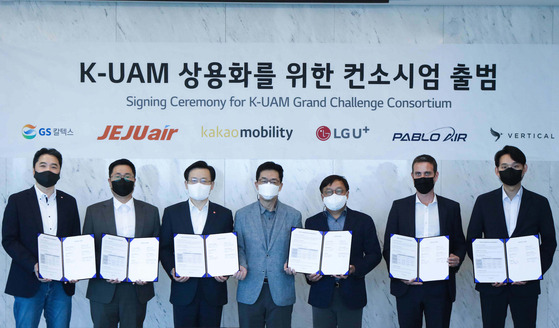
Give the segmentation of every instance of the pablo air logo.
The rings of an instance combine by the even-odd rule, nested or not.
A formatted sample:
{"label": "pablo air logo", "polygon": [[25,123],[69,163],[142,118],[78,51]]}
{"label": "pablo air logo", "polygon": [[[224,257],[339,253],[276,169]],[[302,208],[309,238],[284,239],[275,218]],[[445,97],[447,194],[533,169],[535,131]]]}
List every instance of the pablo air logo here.
{"label": "pablo air logo", "polygon": [[22,136],[26,139],[31,139],[35,138],[37,134],[36,129],[35,131],[36,126],[29,124],[27,124],[23,126],[22,131]]}
{"label": "pablo air logo", "polygon": [[371,130],[366,126],[363,128],[333,128],[333,130],[326,126],[320,126],[316,131],[316,137],[321,141],[325,141],[329,139],[333,135],[333,139],[351,139],[349,138],[357,139],[361,139],[362,135],[367,133]]}

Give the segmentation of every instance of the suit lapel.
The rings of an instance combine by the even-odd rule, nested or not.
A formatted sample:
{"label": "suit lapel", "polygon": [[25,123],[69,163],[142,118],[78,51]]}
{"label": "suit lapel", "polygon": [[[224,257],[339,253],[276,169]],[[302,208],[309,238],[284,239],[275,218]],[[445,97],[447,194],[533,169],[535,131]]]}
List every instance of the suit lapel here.
{"label": "suit lapel", "polygon": [[143,204],[134,199],[135,217],[135,232],[134,237],[140,237],[144,236],[143,232],[145,219],[144,221],[144,208]]}
{"label": "suit lapel", "polygon": [[194,234],[194,232],[191,214],[190,209],[190,205],[188,201],[186,201],[185,203],[184,201],[184,206],[182,209],[181,213],[184,213],[184,219],[183,220],[181,215],[180,224],[181,224],[183,229],[179,230],[180,231],[184,231],[184,233],[189,234]]}
{"label": "suit lapel", "polygon": [[496,204],[497,204],[495,216],[495,224],[497,225],[501,235],[506,236],[508,236],[508,232],[507,228],[506,219],[505,215],[504,210],[502,195],[502,188],[498,188],[495,192],[493,196],[495,197],[494,202]]}
{"label": "suit lapel", "polygon": [[438,203],[437,205],[439,217],[439,227],[440,235],[447,235],[447,228],[446,224],[447,222],[446,218],[448,217],[448,213],[445,201],[439,197],[437,197],[437,201]]}
{"label": "suit lapel", "polygon": [[404,226],[408,228],[406,230],[407,234],[403,234],[408,236],[415,237],[416,233],[415,214],[415,204],[416,196],[414,195],[410,197],[409,196],[409,200],[406,205],[406,212],[407,212],[404,218],[406,221],[404,225]]}
{"label": "suit lapel", "polygon": [[515,234],[519,227],[528,215],[528,209],[532,207],[530,203],[532,198],[529,192],[524,188],[523,191],[521,202],[517,219],[517,222],[514,230],[511,234],[511,237],[516,236]]}
{"label": "suit lapel", "polygon": [[343,230],[352,230],[353,224],[353,215],[351,215],[351,211],[348,207],[347,209],[346,216],[344,224]]}
{"label": "suit lapel", "polygon": [[114,211],[114,206],[113,199],[110,199],[103,204],[104,208],[103,207],[104,217],[105,223],[107,227],[107,233],[114,235],[117,235],[116,226],[116,221]]}
{"label": "suit lapel", "polygon": [[68,228],[70,228],[66,222],[64,222],[64,215],[65,205],[66,203],[64,198],[59,191],[56,192],[57,212],[57,235],[61,235],[63,236],[68,234],[66,232]]}
{"label": "suit lapel", "polygon": [[249,214],[248,219],[251,227],[252,233],[259,235],[260,237],[259,239],[261,243],[263,249],[266,250],[266,236],[263,225],[262,220],[262,215],[260,212],[261,205],[260,205],[259,201],[256,201]]}
{"label": "suit lapel", "polygon": [[30,204],[32,217],[32,223],[38,228],[37,231],[44,233],[41,213],[40,211],[39,202],[37,198],[37,194],[35,190],[35,189],[34,185],[29,191],[27,195],[28,199],[28,204]]}
{"label": "suit lapel", "polygon": [[274,220],[272,229],[272,233],[268,247],[268,250],[272,248],[274,243],[281,231],[287,228],[286,225],[287,220],[285,220],[286,213],[283,206],[281,204],[278,199],[276,209],[275,219]]}
{"label": "suit lapel", "polygon": [[217,215],[215,211],[215,207],[213,203],[208,201],[208,211],[206,220],[205,224],[203,228],[203,234],[205,235],[213,233],[213,231],[212,227],[216,227],[218,222],[217,221]]}

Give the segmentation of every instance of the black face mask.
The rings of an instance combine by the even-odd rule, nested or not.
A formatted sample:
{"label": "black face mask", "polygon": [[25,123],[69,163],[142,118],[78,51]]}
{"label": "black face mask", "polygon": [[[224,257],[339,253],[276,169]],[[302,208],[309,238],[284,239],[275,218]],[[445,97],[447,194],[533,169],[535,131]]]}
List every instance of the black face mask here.
{"label": "black face mask", "polygon": [[116,194],[123,197],[128,195],[132,193],[134,189],[134,181],[128,181],[123,178],[122,179],[113,181],[111,181],[112,189]]}
{"label": "black face mask", "polygon": [[432,177],[429,178],[426,177],[422,178],[414,179],[414,185],[417,191],[422,194],[426,194],[431,191],[434,187],[434,178]]}
{"label": "black face mask", "polygon": [[42,186],[48,188],[54,186],[60,178],[60,174],[57,174],[47,170],[48,171],[39,172],[35,172],[34,175],[35,180]]}
{"label": "black face mask", "polygon": [[522,179],[522,170],[516,170],[511,167],[510,166],[507,170],[499,171],[500,180],[506,185],[513,186],[517,185]]}

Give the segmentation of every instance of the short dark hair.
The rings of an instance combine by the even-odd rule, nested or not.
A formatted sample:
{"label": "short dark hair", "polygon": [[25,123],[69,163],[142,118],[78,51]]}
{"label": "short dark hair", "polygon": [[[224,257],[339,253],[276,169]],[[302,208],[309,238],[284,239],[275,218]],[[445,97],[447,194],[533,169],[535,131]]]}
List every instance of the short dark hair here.
{"label": "short dark hair", "polygon": [[121,165],[125,165],[129,166],[132,170],[134,177],[136,176],[136,170],[134,165],[130,160],[126,159],[122,158],[124,159],[120,159],[113,162],[109,165],[109,178],[112,174],[113,170],[115,166]]}
{"label": "short dark hair", "polygon": [[46,154],[49,155],[56,157],[59,163],[60,169],[62,166],[62,156],[60,152],[53,148],[42,148],[36,152],[33,158],[33,169],[41,156]]}
{"label": "short dark hair", "polygon": [[211,182],[215,180],[216,174],[215,169],[211,166],[210,166],[204,161],[200,160],[192,164],[186,168],[184,172],[184,176],[185,180],[188,180],[189,173],[194,169],[208,169],[210,173],[211,178]]}
{"label": "short dark hair", "polygon": [[518,148],[514,146],[506,145],[500,150],[496,153],[494,159],[496,168],[497,167],[499,167],[500,163],[500,158],[504,155],[508,154],[514,161],[523,165],[527,164],[526,163],[526,157],[524,153]]}
{"label": "short dark hair", "polygon": [[436,173],[437,171],[437,163],[434,157],[431,156],[427,154],[423,154],[418,156],[413,160],[412,165],[412,174],[414,171],[414,166],[416,163],[420,163],[425,162],[429,163],[433,165],[434,172],[432,173]]}
{"label": "short dark hair", "polygon": [[262,163],[257,169],[256,174],[256,181],[258,181],[261,172],[267,170],[273,170],[278,172],[280,181],[281,183],[283,179],[283,170],[282,166],[271,161],[267,161],[269,162]]}
{"label": "short dark hair", "polygon": [[330,185],[336,181],[341,181],[344,185],[346,189],[346,191],[349,191],[349,185],[347,180],[345,177],[338,175],[330,175],[323,179],[323,180],[320,185],[319,190],[322,194],[323,189],[327,186]]}

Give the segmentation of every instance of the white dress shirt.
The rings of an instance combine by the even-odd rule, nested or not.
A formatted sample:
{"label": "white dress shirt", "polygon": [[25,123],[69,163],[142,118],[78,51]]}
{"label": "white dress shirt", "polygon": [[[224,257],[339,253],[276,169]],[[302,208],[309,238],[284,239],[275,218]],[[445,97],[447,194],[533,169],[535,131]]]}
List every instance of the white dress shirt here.
{"label": "white dress shirt", "polygon": [[41,216],[43,227],[43,233],[56,236],[57,232],[57,211],[56,190],[54,190],[53,194],[49,197],[44,193],[35,185],[35,189],[37,196],[40,209]]}
{"label": "white dress shirt", "polygon": [[135,236],[135,210],[133,197],[125,203],[122,203],[113,197],[114,210],[116,229],[117,235],[124,237],[131,238]]}
{"label": "white dress shirt", "polygon": [[512,200],[508,197],[503,187],[502,190],[502,195],[503,207],[505,215],[506,224],[509,237],[512,235],[516,227],[523,191],[523,187],[522,186]]}
{"label": "white dress shirt", "polygon": [[208,207],[209,201],[206,202],[206,203],[200,211],[193,203],[190,199],[188,202],[189,203],[190,215],[193,228],[194,234],[202,234],[207,219],[208,211]]}
{"label": "white dress shirt", "polygon": [[416,193],[415,212],[415,224],[416,230],[415,237],[418,238],[438,236],[440,235],[440,228],[438,206],[437,197],[435,194],[433,201],[429,204],[427,206],[421,203]]}

